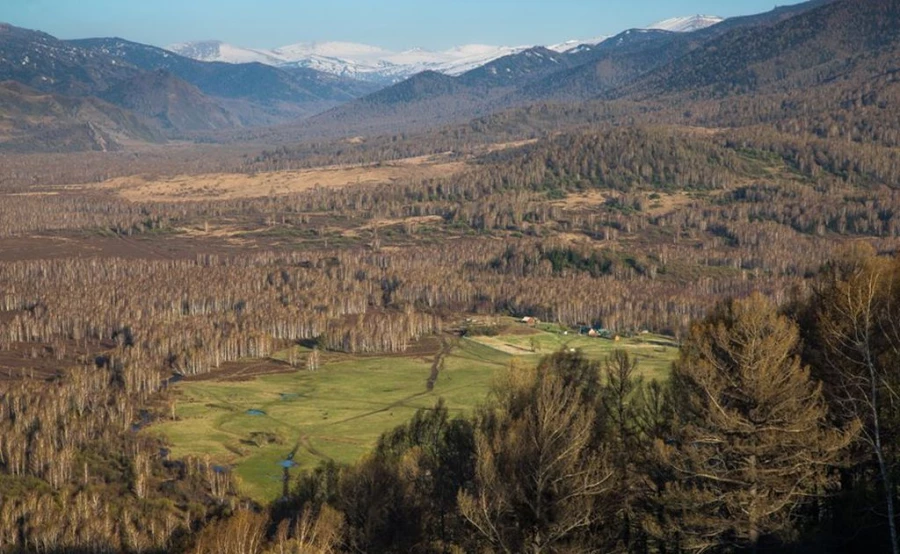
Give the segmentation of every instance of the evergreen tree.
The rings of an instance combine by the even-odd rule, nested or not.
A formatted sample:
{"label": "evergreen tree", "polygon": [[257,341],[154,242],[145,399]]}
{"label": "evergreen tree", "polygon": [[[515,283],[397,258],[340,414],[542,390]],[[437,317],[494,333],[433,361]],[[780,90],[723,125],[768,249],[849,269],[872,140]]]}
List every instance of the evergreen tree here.
{"label": "evergreen tree", "polygon": [[663,461],[673,470],[674,480],[667,485],[663,497],[670,520],[669,533],[687,550],[701,551],[725,543],[755,548],[761,537],[789,529],[791,512],[808,496],[824,490],[830,483],[829,467],[839,461],[843,450],[855,436],[856,427],[841,431],[827,426],[827,408],[820,385],[810,379],[809,369],[802,366],[797,355],[799,335],[796,325],[776,312],[774,305],[757,293],[747,299],[725,302],[704,322],[695,326],[684,344],[680,358],[673,368],[673,384],[677,417],[677,436],[673,444],[658,443]]}

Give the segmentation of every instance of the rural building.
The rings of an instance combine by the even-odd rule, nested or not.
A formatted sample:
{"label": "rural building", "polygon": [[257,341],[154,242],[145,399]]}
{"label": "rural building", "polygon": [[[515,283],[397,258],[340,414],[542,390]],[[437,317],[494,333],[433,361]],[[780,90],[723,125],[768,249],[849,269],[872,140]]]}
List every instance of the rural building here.
{"label": "rural building", "polygon": [[594,337],[605,338],[609,339],[613,338],[613,333],[607,329],[603,328],[595,327],[582,326],[580,329],[580,334],[585,336]]}

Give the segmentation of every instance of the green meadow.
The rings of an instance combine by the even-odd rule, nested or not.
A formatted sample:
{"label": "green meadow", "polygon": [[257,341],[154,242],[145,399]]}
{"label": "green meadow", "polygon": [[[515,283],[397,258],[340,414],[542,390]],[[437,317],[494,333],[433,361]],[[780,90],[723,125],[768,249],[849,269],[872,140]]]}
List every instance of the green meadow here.
{"label": "green meadow", "polygon": [[568,334],[548,325],[533,330],[508,321],[509,334],[453,339],[440,364],[440,374],[431,392],[426,385],[440,347],[403,355],[359,356],[325,353],[321,368],[316,372],[298,371],[266,375],[245,381],[183,381],[176,385],[176,420],[152,425],[146,432],[163,435],[171,447],[172,456],[208,456],[218,464],[232,466],[240,480],[242,492],[258,501],[269,501],[280,495],[283,472],[281,462],[291,457],[300,469],[313,467],[323,460],[352,463],[371,450],[382,433],[409,420],[416,410],[431,407],[442,397],[452,413],[468,414],[485,400],[496,373],[506,368],[514,358],[533,365],[544,356],[560,349],[580,349],[592,359],[603,359],[615,348],[625,348],[640,359],[639,371],[649,378],[665,378],[678,347],[665,337],[647,336],[619,341]]}

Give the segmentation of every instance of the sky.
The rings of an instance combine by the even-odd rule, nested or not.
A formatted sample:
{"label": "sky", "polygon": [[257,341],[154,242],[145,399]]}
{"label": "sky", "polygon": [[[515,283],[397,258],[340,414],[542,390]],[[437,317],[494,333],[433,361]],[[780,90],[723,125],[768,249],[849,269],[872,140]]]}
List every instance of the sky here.
{"label": "sky", "polygon": [[[571,39],[584,39],[613,34],[675,16],[702,14],[728,17],[769,11],[776,6],[775,0],[0,0],[0,22],[43,31],[63,39],[116,36],[139,42],[161,46],[179,42],[215,39],[246,47],[269,48],[307,41],[342,41],[366,43],[396,50],[418,47],[435,50],[470,43],[514,46],[556,43]],[[781,0],[778,4],[794,4],[797,0]]]}

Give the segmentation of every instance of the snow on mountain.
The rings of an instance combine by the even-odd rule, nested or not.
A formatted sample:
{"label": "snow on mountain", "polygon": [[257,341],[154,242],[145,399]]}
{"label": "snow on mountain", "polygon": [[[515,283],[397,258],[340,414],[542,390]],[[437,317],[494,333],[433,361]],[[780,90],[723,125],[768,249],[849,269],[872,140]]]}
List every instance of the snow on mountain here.
{"label": "snow on mountain", "polygon": [[693,15],[695,16],[677,17],[658,22],[651,25],[646,29],[671,31],[672,32],[690,32],[703,29],[719,23],[725,19],[716,16],[700,15]]}
{"label": "snow on mountain", "polygon": [[484,45],[467,45],[437,52],[419,49],[396,52],[372,46],[349,43],[303,43],[274,49],[272,53],[281,59],[283,65],[302,66],[365,80],[397,81],[426,70],[431,70],[452,75],[457,75],[501,57],[521,51],[526,48],[499,47]]}
{"label": "snow on mountain", "polygon": [[389,55],[390,51],[379,47],[362,44],[346,42],[304,42],[273,49],[273,53],[285,61],[294,61],[312,56],[342,59],[375,59]]}
{"label": "snow on mountain", "polygon": [[547,46],[547,49],[561,53],[568,52],[583,46],[593,46],[601,43],[608,39],[608,36],[604,36],[600,37],[584,40],[571,40],[556,44]]}
{"label": "snow on mountain", "polygon": [[175,44],[169,46],[164,49],[186,57],[206,62],[249,63],[257,62],[269,65],[277,65],[280,61],[264,50],[257,50],[238,47],[219,41],[210,40]]}
{"label": "snow on mountain", "polygon": [[294,44],[274,49],[269,53],[278,60],[277,65],[309,68],[324,72],[357,79],[380,82],[390,82],[397,79],[397,73],[402,73],[402,68],[385,60],[392,52],[378,47],[361,44],[344,42],[309,42]]}
{"label": "snow on mountain", "polygon": [[472,44],[454,48],[436,53],[418,49],[404,52],[390,58],[391,62],[415,68],[415,73],[427,70],[431,70],[452,75],[458,75],[486,64],[499,58],[521,52],[530,47],[502,47]]}
{"label": "snow on mountain", "polygon": [[485,45],[467,45],[436,52],[420,49],[415,49],[399,52],[362,44],[343,42],[317,42],[299,43],[268,50],[247,49],[216,41],[177,44],[168,47],[172,52],[203,61],[220,61],[234,63],[258,62],[278,66],[306,67],[338,75],[372,81],[387,82],[398,81],[427,69],[453,75],[460,74],[501,57],[523,51],[528,47],[501,47]]}
{"label": "snow on mountain", "polygon": [[[514,47],[471,44],[440,51],[415,49],[397,52],[374,46],[348,42],[302,42],[268,50],[244,48],[217,41],[203,41],[171,45],[166,49],[196,60],[235,63],[257,62],[280,67],[304,67],[355,79],[386,84],[399,81],[426,70],[434,71],[456,76],[500,58],[527,50],[533,46]],[[687,32],[701,29],[722,21],[719,17],[698,15],[670,19],[656,23],[647,28],[679,32]],[[585,40],[572,40],[546,47],[561,54],[601,43],[609,37],[598,37]]]}

